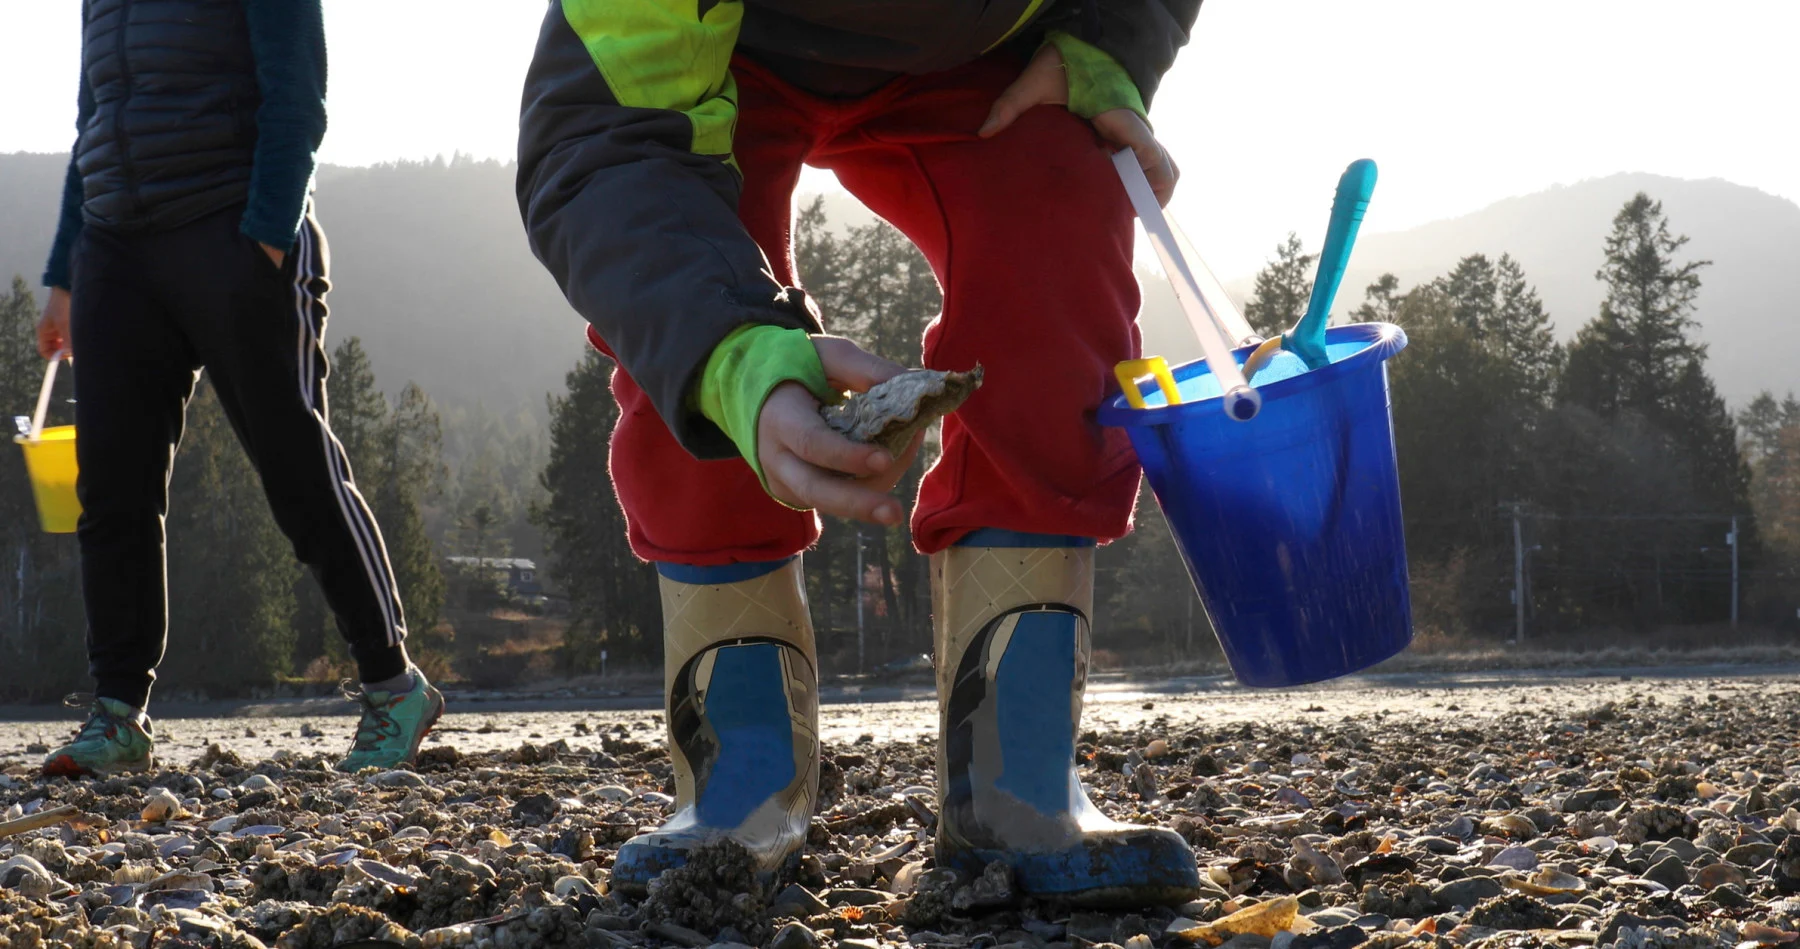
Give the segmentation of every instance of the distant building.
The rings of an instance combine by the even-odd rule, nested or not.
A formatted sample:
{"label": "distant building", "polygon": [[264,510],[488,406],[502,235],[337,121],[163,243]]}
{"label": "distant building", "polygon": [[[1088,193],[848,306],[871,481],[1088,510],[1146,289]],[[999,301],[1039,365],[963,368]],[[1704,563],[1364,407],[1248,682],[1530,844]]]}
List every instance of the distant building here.
{"label": "distant building", "polygon": [[534,560],[522,558],[481,558],[462,556],[445,558],[452,567],[465,570],[486,570],[497,580],[503,583],[511,594],[518,596],[539,596],[544,593]]}

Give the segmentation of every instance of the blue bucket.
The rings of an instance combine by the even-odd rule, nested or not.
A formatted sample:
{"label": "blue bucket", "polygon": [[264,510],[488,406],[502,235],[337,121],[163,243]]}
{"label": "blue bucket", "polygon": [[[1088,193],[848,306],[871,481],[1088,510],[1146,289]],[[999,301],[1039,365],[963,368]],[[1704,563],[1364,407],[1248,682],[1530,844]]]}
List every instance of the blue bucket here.
{"label": "blue bucket", "polygon": [[[1252,687],[1294,686],[1345,676],[1391,658],[1411,643],[1412,629],[1398,479],[1384,361],[1406,345],[1405,332],[1392,324],[1366,323],[1333,328],[1325,334],[1330,365],[1308,373],[1298,357],[1283,350],[1252,381],[1263,399],[1261,412],[1247,423],[1229,419],[1220,404],[1221,388],[1202,360],[1172,370],[1182,401],[1171,407],[1152,382],[1141,389],[1147,408],[1134,410],[1121,395],[1101,407],[1100,422],[1127,430],[1237,680]],[[1241,365],[1253,349],[1247,346],[1233,354]]]}

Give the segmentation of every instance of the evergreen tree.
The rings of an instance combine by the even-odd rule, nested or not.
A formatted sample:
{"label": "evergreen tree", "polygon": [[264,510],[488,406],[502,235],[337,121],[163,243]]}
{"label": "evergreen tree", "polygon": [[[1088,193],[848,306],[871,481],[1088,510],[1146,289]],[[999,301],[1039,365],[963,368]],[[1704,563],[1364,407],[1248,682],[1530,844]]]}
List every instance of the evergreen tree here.
{"label": "evergreen tree", "polygon": [[445,581],[438,557],[426,532],[421,504],[440,490],[446,474],[441,459],[441,433],[438,415],[419,385],[408,382],[382,431],[383,449],[379,483],[372,506],[383,535],[411,633],[429,643],[442,639],[438,631],[445,597]]}
{"label": "evergreen tree", "polygon": [[1365,288],[1365,302],[1350,313],[1350,322],[1397,322],[1400,304],[1404,301],[1405,294],[1399,291],[1399,280],[1393,273],[1385,273],[1375,282]]}
{"label": "evergreen tree", "polygon": [[1509,255],[1503,254],[1494,270],[1496,287],[1493,307],[1485,325],[1484,339],[1490,353],[1500,361],[1502,373],[1514,400],[1539,407],[1546,405],[1562,361],[1562,350],[1555,340],[1552,323],[1534,287],[1528,284],[1521,266]]}
{"label": "evergreen tree", "polygon": [[1267,338],[1288,331],[1304,314],[1311,296],[1313,271],[1317,256],[1303,253],[1303,245],[1297,234],[1290,232],[1286,240],[1277,247],[1275,259],[1255,276],[1252,296],[1244,308],[1244,315],[1258,334]]}
{"label": "evergreen tree", "polygon": [[[0,449],[0,697],[10,700],[42,700],[79,688],[87,681],[78,554],[74,536],[42,533],[22,451],[8,443]],[[30,414],[34,410],[46,365],[36,351],[35,327],[40,307],[26,280],[15,276],[8,293],[0,294],[0,408],[5,410],[10,435],[14,416]],[[46,427],[72,423],[70,364],[62,365]]]}
{"label": "evergreen tree", "polygon": [[1687,242],[1687,238],[1671,236],[1661,205],[1640,192],[1622,207],[1605,242],[1606,262],[1595,275],[1608,289],[1598,317],[1582,328],[1571,348],[1565,386],[1567,397],[1609,418],[1623,411],[1636,411],[1655,425],[1682,408],[1676,399],[1680,379],[1689,363],[1705,357],[1705,346],[1689,338],[1688,331],[1696,326],[1694,310],[1701,283],[1699,272],[1711,262],[1698,260],[1678,264],[1673,257]]}
{"label": "evergreen tree", "polygon": [[565,634],[565,651],[570,668],[587,672],[599,668],[602,648],[615,660],[655,664],[661,660],[660,592],[654,568],[637,560],[628,547],[625,523],[608,474],[609,438],[619,415],[609,387],[613,364],[590,350],[567,376],[567,393],[549,399],[550,431],[549,460],[540,477],[545,499],[535,507],[533,517],[544,530],[551,578],[569,599],[570,623]]}
{"label": "evergreen tree", "polygon": [[389,406],[386,398],[377,387],[372,367],[359,338],[354,336],[339,345],[333,354],[327,379],[328,414],[332,431],[344,449],[359,490],[371,498],[377,491],[383,453],[381,449],[382,434],[388,423]]}
{"label": "evergreen tree", "polygon": [[1779,451],[1783,429],[1792,426],[1800,426],[1800,400],[1790,391],[1783,400],[1777,401],[1772,392],[1765,390],[1752,399],[1737,416],[1741,448],[1748,462],[1755,464]]}

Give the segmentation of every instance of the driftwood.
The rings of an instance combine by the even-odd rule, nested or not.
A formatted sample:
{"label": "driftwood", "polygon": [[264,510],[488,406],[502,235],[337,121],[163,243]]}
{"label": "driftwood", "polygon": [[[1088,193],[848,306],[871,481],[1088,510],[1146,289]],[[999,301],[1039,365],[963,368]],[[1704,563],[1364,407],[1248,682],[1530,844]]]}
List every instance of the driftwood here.
{"label": "driftwood", "polygon": [[79,816],[82,812],[74,805],[61,805],[45,809],[33,814],[6,821],[0,821],[0,839],[59,824]]}

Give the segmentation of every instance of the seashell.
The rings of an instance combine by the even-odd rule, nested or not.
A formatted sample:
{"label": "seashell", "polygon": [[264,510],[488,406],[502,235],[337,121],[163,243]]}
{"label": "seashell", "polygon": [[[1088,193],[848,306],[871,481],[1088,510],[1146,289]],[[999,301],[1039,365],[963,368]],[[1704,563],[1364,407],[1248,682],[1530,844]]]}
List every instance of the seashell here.
{"label": "seashell", "polygon": [[830,428],[853,441],[877,444],[894,457],[902,455],[916,434],[938,418],[955,411],[982,383],[983,369],[978,365],[968,372],[946,372],[920,369],[904,372],[862,393],[851,394],[843,403],[822,408],[821,412]]}
{"label": "seashell", "polygon": [[172,792],[165,788],[156,788],[151,790],[140,813],[141,818],[148,822],[160,822],[169,820],[179,816],[182,810],[181,800]]}
{"label": "seashell", "polygon": [[569,900],[581,895],[598,896],[599,894],[591,882],[582,877],[574,875],[568,875],[557,879],[553,885],[553,893],[560,899]]}
{"label": "seashell", "polygon": [[417,888],[425,881],[414,873],[399,869],[377,861],[364,859],[354,859],[348,864],[351,870],[369,878],[399,888]]}
{"label": "seashell", "polygon": [[1585,885],[1581,879],[1550,867],[1544,867],[1529,876],[1510,875],[1503,880],[1509,886],[1527,894],[1540,896],[1576,893],[1585,891]]}
{"label": "seashell", "polygon": [[214,881],[209,874],[190,870],[178,870],[160,875],[143,886],[144,893],[172,889],[201,890],[212,893],[215,889]]}
{"label": "seashell", "polygon": [[217,820],[208,825],[207,830],[212,833],[222,834],[230,833],[241,820],[239,815],[228,815]]}
{"label": "seashell", "polygon": [[246,777],[238,785],[239,789],[247,791],[264,790],[277,790],[278,786],[274,780],[264,774],[256,773]]}

